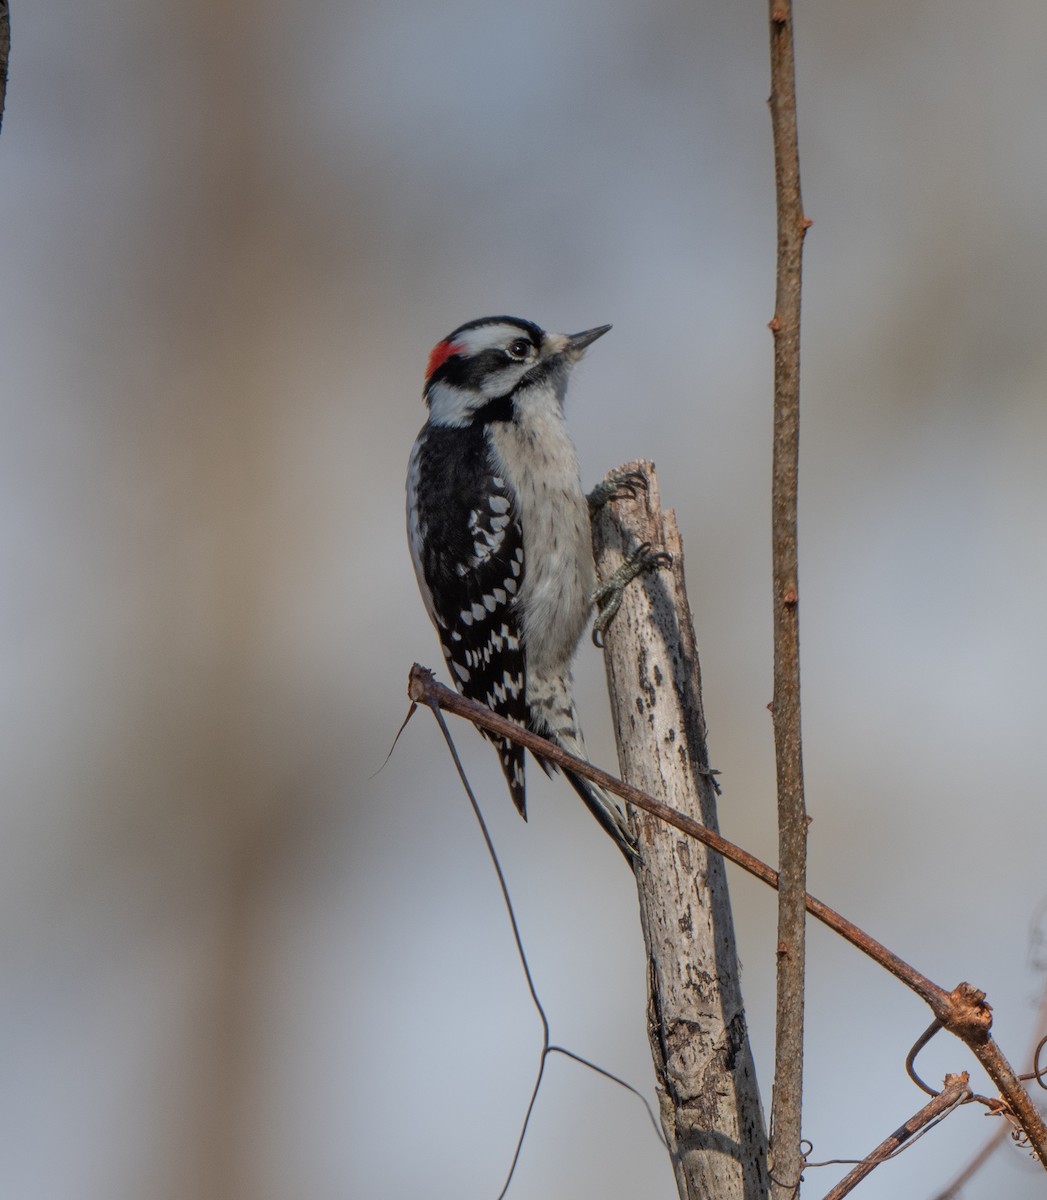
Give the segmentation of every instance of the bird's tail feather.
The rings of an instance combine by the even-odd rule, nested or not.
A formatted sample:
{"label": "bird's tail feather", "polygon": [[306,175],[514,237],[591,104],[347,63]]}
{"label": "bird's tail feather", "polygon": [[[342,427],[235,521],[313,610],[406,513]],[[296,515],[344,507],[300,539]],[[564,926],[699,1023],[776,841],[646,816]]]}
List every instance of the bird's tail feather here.
{"label": "bird's tail feather", "polygon": [[[534,731],[549,738],[571,755],[589,761],[572,696],[571,678],[568,674],[548,680],[544,688],[530,688],[528,697]],[[636,843],[624,811],[618,800],[597,786],[570,771],[564,771],[566,778],[598,822],[613,839],[631,865],[637,860]],[[539,757],[540,766],[550,775],[557,768]]]}
{"label": "bird's tail feather", "polygon": [[565,776],[591,813],[620,849],[630,866],[634,866],[638,856],[636,841],[623,812],[613,798],[596,785],[570,771],[564,771]]}

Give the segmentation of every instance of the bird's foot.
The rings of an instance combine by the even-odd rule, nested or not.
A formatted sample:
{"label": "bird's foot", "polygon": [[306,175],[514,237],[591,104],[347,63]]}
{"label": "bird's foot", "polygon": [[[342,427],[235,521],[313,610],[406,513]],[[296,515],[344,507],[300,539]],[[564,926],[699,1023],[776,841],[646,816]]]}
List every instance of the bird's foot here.
{"label": "bird's foot", "polygon": [[587,496],[589,510],[591,519],[609,502],[624,499],[635,499],[639,493],[647,490],[647,477],[642,471],[616,470],[609,473]]}
{"label": "bird's foot", "polygon": [[646,572],[671,566],[673,561],[672,555],[665,551],[655,551],[650,543],[642,543],[594,594],[592,600],[597,609],[597,614],[593,623],[592,636],[593,644],[603,649],[603,635],[614,619],[621,605],[625,590],[629,583]]}

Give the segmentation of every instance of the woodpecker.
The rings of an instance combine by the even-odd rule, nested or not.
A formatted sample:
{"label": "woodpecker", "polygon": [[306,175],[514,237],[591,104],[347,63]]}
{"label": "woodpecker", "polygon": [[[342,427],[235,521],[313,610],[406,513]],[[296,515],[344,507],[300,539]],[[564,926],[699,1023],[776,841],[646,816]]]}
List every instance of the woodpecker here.
{"label": "woodpecker", "polygon": [[[437,344],[429,356],[423,394],[429,413],[410,454],[407,483],[408,540],[422,598],[439,638],[456,689],[582,759],[587,757],[573,697],[571,661],[593,606],[595,585],[589,502],[582,487],[577,456],[565,424],[564,401],[570,372],[589,346],[611,328],[607,324],[572,335],[549,333],[530,321],[498,315],[467,322]],[[635,859],[635,843],[618,800],[570,771],[566,779],[630,862]],[[526,820],[524,751],[504,738],[486,734],[494,742],[514,805]]]}

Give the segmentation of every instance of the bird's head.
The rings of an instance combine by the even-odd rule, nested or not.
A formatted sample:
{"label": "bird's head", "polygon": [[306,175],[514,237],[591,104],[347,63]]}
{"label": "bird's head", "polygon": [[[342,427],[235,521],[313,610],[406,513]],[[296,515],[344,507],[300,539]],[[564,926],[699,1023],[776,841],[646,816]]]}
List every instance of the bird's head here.
{"label": "bird's head", "polygon": [[582,357],[586,348],[611,328],[609,324],[571,335],[546,332],[532,322],[505,316],[484,317],[462,325],[438,343],[431,352],[426,375],[424,393],[432,425],[465,426],[479,420],[511,419],[513,397],[533,388],[553,389],[561,402],[570,368]]}

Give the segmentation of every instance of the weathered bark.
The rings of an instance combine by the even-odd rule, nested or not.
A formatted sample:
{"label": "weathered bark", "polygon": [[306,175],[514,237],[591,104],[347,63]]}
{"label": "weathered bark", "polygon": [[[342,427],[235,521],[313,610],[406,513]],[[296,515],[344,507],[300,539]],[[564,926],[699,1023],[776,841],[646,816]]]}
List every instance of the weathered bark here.
{"label": "weathered bark", "polygon": [[[767,1142],[742,1002],[732,921],[723,858],[651,816],[634,811],[643,862],[636,872],[641,916],[648,957],[650,1037],[663,1127],[671,1150],[679,1193],[683,1200],[756,1200],[768,1196]],[[673,555],[673,567],[649,573],[628,587],[622,608],[605,635],[605,656],[622,776],[635,786],[716,830],[715,792],[707,763],[698,656],[684,587],[682,547],[673,512],[661,512],[652,463],[629,465],[649,479],[648,492],[606,506],[594,521],[594,548],[600,579],[604,579],[644,541]]]}

